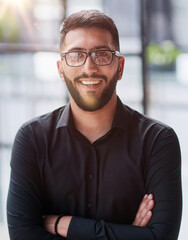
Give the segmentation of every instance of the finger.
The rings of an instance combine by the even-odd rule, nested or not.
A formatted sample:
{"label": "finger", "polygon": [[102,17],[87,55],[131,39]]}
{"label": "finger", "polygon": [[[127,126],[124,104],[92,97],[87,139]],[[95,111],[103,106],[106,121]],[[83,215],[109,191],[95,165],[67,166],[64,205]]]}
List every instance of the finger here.
{"label": "finger", "polygon": [[140,216],[143,218],[149,211],[153,209],[154,205],[154,200],[149,200],[145,206],[140,212]]}
{"label": "finger", "polygon": [[154,201],[152,200],[150,200],[147,205],[146,205],[144,209],[143,208],[141,212],[140,213],[140,217],[139,215],[140,220],[140,224],[142,221],[145,217],[145,215],[146,217],[148,213],[153,209],[154,205]]}
{"label": "finger", "polygon": [[143,199],[141,203],[137,212],[139,215],[147,205],[149,202],[149,201],[153,199],[153,195],[151,194],[148,195],[146,194]]}
{"label": "finger", "polygon": [[143,197],[142,201],[139,206],[136,216],[134,220],[133,225],[135,225],[139,226],[139,225],[141,222],[142,221],[141,214],[142,211],[148,203],[148,199],[147,201],[148,197],[148,194],[147,194]]}
{"label": "finger", "polygon": [[134,225],[140,226],[140,225],[147,214],[147,213],[153,209],[154,205],[153,195],[151,193],[150,195],[146,197],[146,195],[143,199],[141,203],[137,213],[134,221],[133,224]]}
{"label": "finger", "polygon": [[146,227],[151,219],[152,215],[152,211],[148,211],[148,212],[143,219],[140,225],[138,226],[145,227]]}

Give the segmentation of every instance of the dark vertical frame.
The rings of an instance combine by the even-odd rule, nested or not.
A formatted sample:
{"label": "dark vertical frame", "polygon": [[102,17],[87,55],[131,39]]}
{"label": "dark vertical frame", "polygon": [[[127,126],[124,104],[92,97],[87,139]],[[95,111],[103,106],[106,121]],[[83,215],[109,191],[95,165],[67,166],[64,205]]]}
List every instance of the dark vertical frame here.
{"label": "dark vertical frame", "polygon": [[148,83],[148,78],[146,58],[147,37],[147,31],[146,33],[147,25],[146,27],[147,17],[147,10],[146,3],[147,5],[147,0],[140,0],[140,15],[141,31],[140,31],[142,47],[141,50],[142,70],[142,86],[143,96],[142,103],[144,115],[148,113],[148,89],[147,91]]}

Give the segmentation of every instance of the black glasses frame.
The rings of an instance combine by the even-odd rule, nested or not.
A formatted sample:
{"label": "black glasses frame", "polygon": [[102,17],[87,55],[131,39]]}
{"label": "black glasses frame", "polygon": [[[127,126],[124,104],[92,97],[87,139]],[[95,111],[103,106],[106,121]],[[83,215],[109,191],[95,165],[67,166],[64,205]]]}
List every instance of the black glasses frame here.
{"label": "black glasses frame", "polygon": [[[118,56],[116,57],[121,57],[120,53],[119,51],[107,50],[100,50],[96,51],[87,52],[83,51],[77,51],[77,52],[75,51],[62,53],[60,56],[61,56],[61,60],[63,58],[65,58],[66,64],[71,67],[79,67],[84,65],[86,61],[88,56],[91,56],[91,58],[94,64],[98,65],[99,66],[104,66],[109,65],[111,64],[113,59],[113,55]],[[85,55],[85,59],[83,63],[79,65],[74,65],[76,66],[68,64],[66,56],[68,56],[66,55],[70,53],[84,53]],[[111,54],[111,61],[109,63],[105,64],[97,64],[94,60],[92,55],[93,53],[97,53],[98,52],[110,52]]]}

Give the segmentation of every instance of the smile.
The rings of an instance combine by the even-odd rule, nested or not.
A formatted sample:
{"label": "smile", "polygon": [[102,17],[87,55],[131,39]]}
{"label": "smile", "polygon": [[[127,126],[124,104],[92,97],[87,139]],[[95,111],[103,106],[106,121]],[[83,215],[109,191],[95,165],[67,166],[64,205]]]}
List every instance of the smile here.
{"label": "smile", "polygon": [[89,81],[84,80],[80,81],[81,83],[82,84],[88,86],[92,86],[100,84],[102,82],[99,80],[95,80]]}

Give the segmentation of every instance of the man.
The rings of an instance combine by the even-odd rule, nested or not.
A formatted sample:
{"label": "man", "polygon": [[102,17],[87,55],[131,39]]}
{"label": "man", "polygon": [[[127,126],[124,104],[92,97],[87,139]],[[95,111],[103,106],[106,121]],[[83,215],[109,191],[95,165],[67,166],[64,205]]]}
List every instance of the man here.
{"label": "man", "polygon": [[170,127],[146,117],[122,104],[116,93],[116,82],[122,78],[124,63],[124,59],[119,53],[119,39],[117,29],[111,18],[98,11],[89,10],[76,13],[67,18],[61,26],[60,43],[61,60],[57,64],[61,79],[65,82],[70,93],[70,104],[53,112],[37,118],[23,125],[16,136],[12,152],[11,169],[11,178],[7,206],[9,231],[11,240],[48,239],[100,239],[147,240],[158,239],[173,240],[177,239],[181,220],[181,165],[179,144],[175,133]]}

